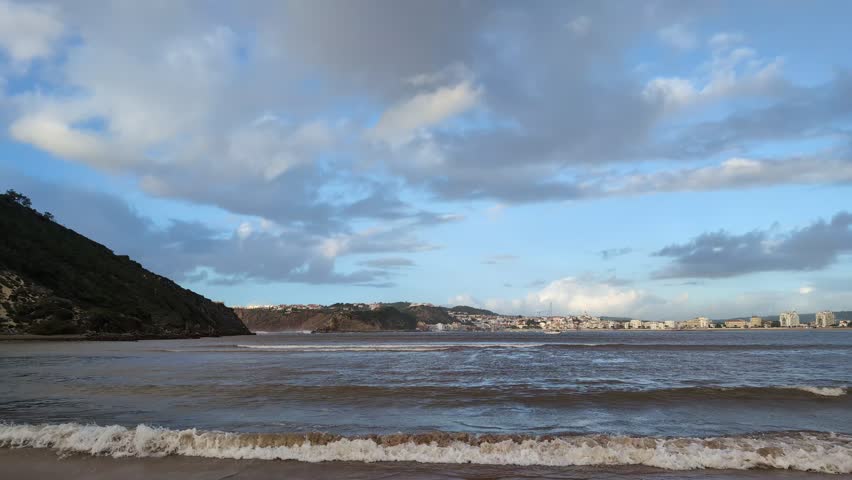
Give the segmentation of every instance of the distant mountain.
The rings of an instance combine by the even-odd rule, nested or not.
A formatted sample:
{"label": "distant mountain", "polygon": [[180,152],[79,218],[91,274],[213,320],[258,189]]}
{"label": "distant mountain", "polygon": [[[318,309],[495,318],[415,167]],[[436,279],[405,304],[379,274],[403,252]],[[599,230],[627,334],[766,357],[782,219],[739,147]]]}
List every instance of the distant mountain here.
{"label": "distant mountain", "polygon": [[383,303],[379,309],[368,309],[362,304],[339,303],[316,309],[283,309],[276,307],[255,307],[249,308],[235,307],[234,311],[253,332],[304,331],[366,331],[389,330],[414,330],[420,325],[450,324],[456,321],[449,311],[472,314],[497,315],[490,311],[463,306],[450,308],[406,302]]}
{"label": "distant mountain", "polygon": [[456,320],[448,313],[448,309],[444,307],[421,305],[406,307],[403,311],[414,316],[418,322],[429,325],[442,324],[449,324],[454,322]]}
{"label": "distant mountain", "polygon": [[412,331],[416,329],[417,319],[414,315],[400,311],[392,307],[384,307],[373,310],[351,310],[333,306],[327,308],[317,309],[300,309],[288,311],[275,308],[234,308],[235,314],[254,332],[304,331],[331,332],[354,332],[396,330],[408,330]]}
{"label": "distant mountain", "polygon": [[26,197],[11,191],[0,196],[0,324],[0,334],[88,334],[94,336],[120,335],[131,338],[150,337],[189,337],[205,335],[237,335],[250,333],[231,309],[181,287],[165,277],[154,274],[126,256],[118,256],[105,247],[53,221],[51,214],[35,212]]}
{"label": "distant mountain", "polygon": [[483,309],[467,306],[456,306],[449,309],[451,311],[473,315],[489,315],[493,316],[498,314],[489,310]]}

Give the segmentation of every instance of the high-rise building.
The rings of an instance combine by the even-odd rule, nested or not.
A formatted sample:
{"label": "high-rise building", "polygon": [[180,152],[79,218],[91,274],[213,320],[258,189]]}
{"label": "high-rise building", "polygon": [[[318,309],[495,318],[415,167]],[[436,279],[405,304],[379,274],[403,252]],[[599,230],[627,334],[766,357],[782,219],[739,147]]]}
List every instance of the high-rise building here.
{"label": "high-rise building", "polygon": [[781,313],[779,317],[780,327],[798,327],[800,324],[798,312],[794,311],[786,312]]}
{"label": "high-rise building", "polygon": [[750,319],[749,323],[749,327],[752,328],[759,328],[764,326],[764,323],[762,317],[758,316],[752,316]]}
{"label": "high-rise building", "polygon": [[815,322],[815,327],[820,328],[825,328],[834,326],[836,323],[836,321],[834,313],[830,311],[821,311],[816,313]]}

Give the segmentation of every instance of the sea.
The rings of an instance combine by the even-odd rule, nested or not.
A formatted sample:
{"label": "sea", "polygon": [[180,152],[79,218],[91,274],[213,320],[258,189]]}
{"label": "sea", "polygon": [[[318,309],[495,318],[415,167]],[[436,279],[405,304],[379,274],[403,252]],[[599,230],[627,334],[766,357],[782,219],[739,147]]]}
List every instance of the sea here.
{"label": "sea", "polygon": [[235,472],[233,478],[569,478],[835,478],[852,472],[852,330],[772,330],[720,331],[573,331],[551,336],[538,332],[379,333],[317,334],[294,332],[200,339],[126,342],[0,342],[0,466],[17,458],[17,465],[54,459],[59,468],[122,469],[125,478],[168,478],[168,472]]}

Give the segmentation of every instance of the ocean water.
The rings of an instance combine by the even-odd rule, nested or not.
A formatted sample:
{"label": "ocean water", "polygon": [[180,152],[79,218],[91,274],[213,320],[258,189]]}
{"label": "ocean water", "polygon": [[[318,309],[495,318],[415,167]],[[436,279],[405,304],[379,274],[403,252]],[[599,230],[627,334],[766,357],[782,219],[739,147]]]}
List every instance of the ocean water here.
{"label": "ocean water", "polygon": [[60,452],[131,458],[173,456],[230,459],[461,464],[522,468],[600,468],[636,465],[657,471],[775,469],[844,474],[852,470],[852,331],[720,331],[669,332],[585,331],[551,335],[536,333],[477,333],[279,334],[187,340],[128,342],[2,342],[0,350],[0,445],[7,447],[43,447]]}

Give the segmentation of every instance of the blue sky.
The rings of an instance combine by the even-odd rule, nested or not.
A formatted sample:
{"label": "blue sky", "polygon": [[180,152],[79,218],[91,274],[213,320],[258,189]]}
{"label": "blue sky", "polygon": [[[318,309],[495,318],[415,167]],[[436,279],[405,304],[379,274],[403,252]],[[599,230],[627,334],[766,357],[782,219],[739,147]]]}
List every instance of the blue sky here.
{"label": "blue sky", "polygon": [[782,310],[852,309],[852,194],[852,60],[844,49],[852,39],[844,20],[852,14],[849,2],[465,2],[461,1],[265,2],[31,2],[0,0],[0,187],[20,190],[61,222],[189,288],[232,305],[397,300],[485,306],[505,313],[580,312],[658,319],[774,314]]}

